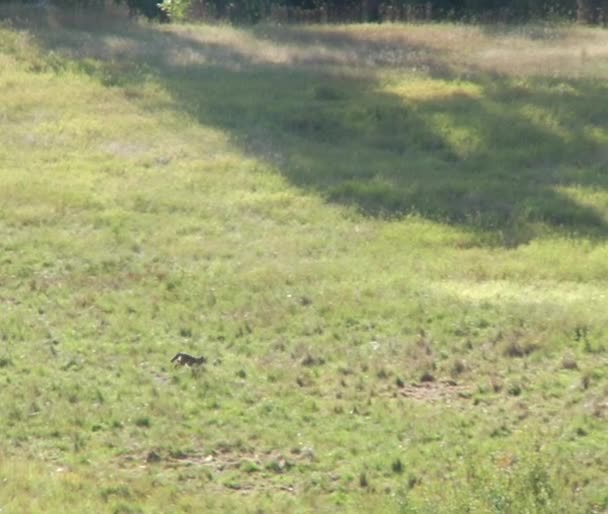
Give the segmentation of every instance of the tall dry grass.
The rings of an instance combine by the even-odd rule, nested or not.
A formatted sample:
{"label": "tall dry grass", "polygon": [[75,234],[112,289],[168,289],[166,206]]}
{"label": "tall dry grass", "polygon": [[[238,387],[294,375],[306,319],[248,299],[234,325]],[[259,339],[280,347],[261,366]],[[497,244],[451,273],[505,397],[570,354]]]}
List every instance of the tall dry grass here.
{"label": "tall dry grass", "polygon": [[[20,7],[4,5],[0,9],[0,15],[26,30],[47,27],[53,32],[47,35],[54,49],[74,58],[113,59],[130,59],[134,62],[150,59],[160,59],[173,66],[216,65],[237,69],[246,66],[272,65],[325,70],[357,70],[367,73],[393,70],[427,72],[437,76],[449,69],[464,73],[477,71],[515,76],[556,76],[606,78],[608,74],[608,32],[602,29],[561,24],[494,25],[439,24],[315,25],[287,27],[271,24],[260,24],[247,29],[220,25],[208,25],[201,31],[197,25],[169,25],[161,26],[144,23],[146,35],[126,19],[124,11],[117,8],[92,15],[84,11],[68,12],[52,7],[32,7],[25,11]],[[115,26],[111,33],[104,33],[109,24]],[[147,38],[150,31],[158,33],[156,38]]]}

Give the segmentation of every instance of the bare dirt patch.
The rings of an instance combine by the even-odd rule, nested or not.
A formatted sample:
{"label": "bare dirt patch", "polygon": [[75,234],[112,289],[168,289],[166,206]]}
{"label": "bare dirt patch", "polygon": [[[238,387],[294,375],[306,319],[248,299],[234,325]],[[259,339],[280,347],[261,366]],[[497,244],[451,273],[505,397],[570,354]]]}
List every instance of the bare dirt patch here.
{"label": "bare dirt patch", "polygon": [[[245,493],[249,491],[269,489],[279,490],[290,493],[295,493],[295,487],[287,477],[288,473],[297,465],[309,463],[314,460],[314,453],[305,448],[283,452],[276,450],[261,451],[221,448],[211,450],[204,449],[183,451],[155,449],[130,453],[119,457],[119,466],[123,469],[139,470],[152,469],[159,466],[167,470],[181,471],[190,468],[202,468],[217,475],[218,483],[223,483],[222,474],[228,477],[234,476],[234,472],[238,471],[242,478],[236,481],[231,480],[222,485]],[[280,476],[287,476],[279,482],[267,480],[269,476]],[[255,477],[265,477],[262,482]]]}
{"label": "bare dirt patch", "polygon": [[431,382],[423,382],[411,384],[405,384],[397,389],[393,395],[405,397],[414,400],[422,402],[444,402],[448,403],[455,400],[462,400],[470,398],[470,393],[467,387],[450,380]]}

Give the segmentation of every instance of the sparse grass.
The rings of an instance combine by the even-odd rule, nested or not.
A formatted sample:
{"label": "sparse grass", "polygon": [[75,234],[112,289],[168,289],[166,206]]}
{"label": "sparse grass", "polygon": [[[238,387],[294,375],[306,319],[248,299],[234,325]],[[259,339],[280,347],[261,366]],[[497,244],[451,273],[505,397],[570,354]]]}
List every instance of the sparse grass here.
{"label": "sparse grass", "polygon": [[[547,512],[604,512],[607,508],[607,286],[608,33],[568,26],[482,27],[453,25],[298,27],[157,26],[31,10],[17,18],[0,25],[0,404],[0,509],[4,512]],[[203,370],[173,369],[168,359],[181,350],[209,358]]]}

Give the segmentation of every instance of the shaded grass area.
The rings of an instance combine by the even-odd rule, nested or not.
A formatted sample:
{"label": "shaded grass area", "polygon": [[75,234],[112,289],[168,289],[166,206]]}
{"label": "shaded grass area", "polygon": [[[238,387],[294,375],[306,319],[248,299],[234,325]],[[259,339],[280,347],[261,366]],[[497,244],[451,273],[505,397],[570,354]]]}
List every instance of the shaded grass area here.
{"label": "shaded grass area", "polygon": [[[380,92],[374,84],[353,83],[353,79],[315,78],[295,74],[286,81],[280,73],[222,74],[216,92],[206,81],[205,71],[190,81],[182,74],[168,87],[179,90],[178,97],[192,100],[201,84],[210,92],[207,105],[199,105],[194,113],[202,123],[217,124],[237,134],[237,138],[255,157],[263,157],[274,148],[286,149],[285,164],[280,167],[292,184],[318,192],[328,200],[355,206],[364,213],[389,217],[405,214],[418,214],[428,219],[455,224],[483,233],[491,244],[515,245],[554,230],[602,239],[606,233],[605,219],[596,208],[574,200],[560,189],[574,185],[592,188],[605,188],[606,156],[600,157],[604,141],[587,137],[580,120],[571,120],[568,114],[555,121],[555,132],[533,120],[553,117],[546,107],[564,103],[563,95],[549,93],[541,100],[523,97],[540,85],[525,86],[524,92],[511,85],[495,87],[468,81],[451,89],[447,98],[432,98],[417,102],[415,90],[411,102],[398,96]],[[605,91],[602,83],[579,86],[575,94],[599,105]],[[266,94],[267,82],[286,84],[286,89],[272,92],[279,98],[272,99]],[[469,98],[468,88],[479,91],[483,98]],[[227,120],[238,119],[236,130]],[[579,161],[580,153],[588,156],[585,163]]]}
{"label": "shaded grass area", "polygon": [[[404,27],[414,40],[404,42],[397,26],[368,31],[363,27],[237,30],[226,27],[166,27],[64,19],[59,15],[0,28],[3,104],[0,113],[1,298],[0,377],[5,414],[1,419],[0,507],[19,512],[217,512],[464,512],[582,512],[606,509],[606,274],[604,158],[605,127],[601,58],[593,65],[568,62],[550,76],[490,69],[478,53],[456,61],[436,35],[447,33],[461,43],[472,37],[488,52],[501,40],[456,27]],[[209,357],[204,370],[173,369],[168,361],[178,349]],[[570,37],[560,28],[563,55],[570,51],[570,40],[595,41],[594,30]]]}

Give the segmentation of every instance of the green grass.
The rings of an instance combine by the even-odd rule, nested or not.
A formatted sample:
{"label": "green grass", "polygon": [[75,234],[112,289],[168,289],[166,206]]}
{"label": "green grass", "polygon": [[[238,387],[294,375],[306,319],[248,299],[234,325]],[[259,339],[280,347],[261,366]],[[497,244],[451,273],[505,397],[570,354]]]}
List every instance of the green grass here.
{"label": "green grass", "polygon": [[[604,512],[608,507],[607,369],[608,177],[608,36],[604,31],[565,26],[483,27],[451,25],[288,27],[159,26],[31,9],[0,24],[0,400],[0,511],[10,513],[97,512],[446,512]],[[202,370],[172,369],[169,361],[177,350],[206,355],[210,363]]]}

